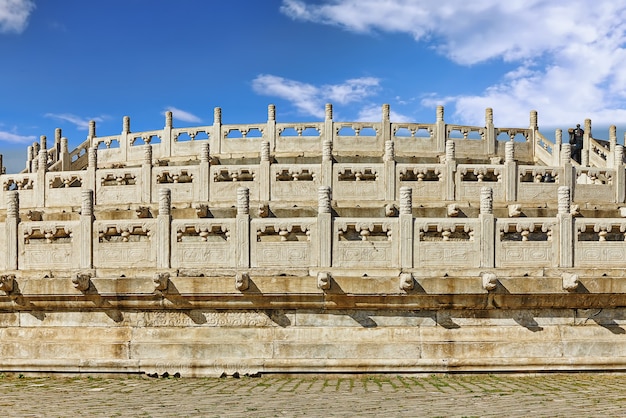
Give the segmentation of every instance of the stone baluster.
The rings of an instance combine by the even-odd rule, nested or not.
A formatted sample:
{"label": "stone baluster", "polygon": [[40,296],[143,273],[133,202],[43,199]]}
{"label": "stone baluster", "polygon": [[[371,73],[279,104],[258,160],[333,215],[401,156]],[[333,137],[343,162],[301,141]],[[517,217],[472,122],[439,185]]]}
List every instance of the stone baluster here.
{"label": "stone baluster", "polygon": [[157,242],[157,268],[170,268],[171,258],[171,190],[167,188],[161,188],[158,190],[159,206],[159,210],[157,218],[157,235],[158,233]]}
{"label": "stone baluster", "polygon": [[268,151],[275,150],[276,144],[276,138],[277,134],[276,129],[276,109],[274,104],[270,104],[268,107],[268,116],[266,134],[266,138],[268,142],[269,146]]}
{"label": "stone baluster", "polygon": [[615,146],[617,145],[617,135],[616,126],[612,124],[609,128],[609,148],[611,152],[615,150]]}
{"label": "stone baluster", "polygon": [[69,150],[68,145],[68,140],[66,137],[62,137],[61,140],[61,154],[60,158],[62,162],[61,163],[61,171],[70,171],[71,169],[71,159]]}
{"label": "stone baluster", "polygon": [[165,124],[161,140],[160,149],[160,156],[168,157],[172,155],[172,148],[174,144],[172,132],[173,128],[173,115],[171,111],[165,111]]}
{"label": "stone baluster", "polygon": [[41,135],[40,138],[40,149],[46,150],[47,152],[47,138],[45,135]]}
{"label": "stone baluster", "polygon": [[264,141],[261,143],[261,147],[259,169],[259,188],[260,200],[264,202],[269,202],[270,198],[271,180],[270,147],[270,142]]}
{"label": "stone baluster", "polygon": [[324,186],[332,187],[333,179],[333,162],[332,151],[333,143],[331,140],[325,139],[322,144],[322,158],[321,171],[322,169],[321,178],[321,184]]}
{"label": "stone baluster", "polygon": [[89,122],[88,137],[89,139],[93,139],[96,138],[96,121],[94,120],[90,120]]}
{"label": "stone baluster", "polygon": [[517,200],[517,189],[518,181],[517,168],[517,164],[514,157],[515,143],[511,141],[507,141],[505,144],[505,160],[504,164],[505,178],[505,186],[506,188],[505,193],[507,202],[513,202]]}
{"label": "stone baluster", "polygon": [[613,152],[613,164],[615,169],[616,175],[615,185],[616,197],[616,202],[620,203],[624,203],[626,199],[626,174],[624,164],[624,147],[621,145],[616,145]]}
{"label": "stone baluster", "polygon": [[334,142],[335,134],[333,124],[333,108],[332,104],[328,103],[325,106],[325,111],[324,130],[322,138],[323,141],[330,141],[332,148],[332,143]]}
{"label": "stone baluster", "polygon": [[48,184],[46,180],[47,166],[47,151],[43,149],[39,149],[37,161],[37,167],[36,182],[34,186],[35,202],[36,207],[44,208],[46,204],[46,191]]}
{"label": "stone baluster", "polygon": [[201,202],[208,202],[210,198],[210,142],[203,142],[201,146],[200,157],[200,178],[197,187],[199,187],[199,192],[198,197]]}
{"label": "stone baluster", "polygon": [[554,147],[552,151],[553,163],[553,165],[561,165],[560,156],[561,158],[562,144],[562,130],[560,129],[556,129],[555,134],[555,143]]}
{"label": "stone baluster", "polygon": [[383,141],[387,142],[388,141],[392,141],[392,134],[390,116],[390,104],[382,104],[382,119],[381,128]]}
{"label": "stone baluster", "polygon": [[399,191],[400,196],[399,209],[399,232],[400,260],[401,268],[413,268],[413,230],[414,232],[413,224],[412,205],[413,207],[412,192],[412,188],[402,186]]}
{"label": "stone baluster", "polygon": [[479,218],[481,226],[481,240],[480,244],[481,248],[481,267],[491,268],[495,267],[495,220],[493,212],[493,189],[489,187],[482,187],[480,197],[480,211]]}
{"label": "stone baluster", "polygon": [[82,200],[80,218],[80,235],[78,239],[80,246],[80,256],[79,265],[81,269],[91,269],[93,266],[93,232],[94,196],[93,190],[89,189],[83,189],[81,192],[81,196]]}
{"label": "stone baluster", "polygon": [[210,147],[219,155],[222,151],[222,145],[224,138],[221,126],[222,126],[222,112],[220,107],[214,107],[214,113],[213,132],[210,138],[213,142]]}
{"label": "stone baluster", "polygon": [[493,108],[486,108],[485,113],[485,150],[487,155],[494,155],[496,151],[496,145],[497,141],[493,119]]}
{"label": "stone baluster", "polygon": [[55,131],[54,147],[56,151],[56,159],[58,160],[60,159],[61,147],[62,129],[60,128],[56,128]]}
{"label": "stone baluster", "polygon": [[[592,128],[591,119],[587,118],[584,122],[583,148],[583,150],[582,154],[584,154],[584,151],[588,151],[591,149],[590,144],[590,138],[593,138],[592,133]],[[585,155],[581,155],[581,159],[583,159]]]}
{"label": "stone baluster", "polygon": [[5,223],[6,243],[5,251],[6,261],[6,266],[7,270],[17,270],[19,265],[18,260],[18,226],[20,221],[19,212],[19,195],[17,191],[9,191],[6,193],[7,199],[7,207]]}
{"label": "stone baluster", "polygon": [[131,132],[130,123],[130,117],[128,116],[124,116],[123,119],[123,126],[122,133],[129,133]]}
{"label": "stone baluster", "polygon": [[151,203],[152,199],[152,173],[153,169],[152,164],[153,160],[152,145],[150,144],[143,145],[144,156],[141,168],[141,202],[147,204]]}
{"label": "stone baluster", "polygon": [[455,145],[454,140],[450,139],[446,141],[445,148],[445,164],[446,200],[451,201],[455,201],[455,174],[457,166],[456,162],[455,153]]}
{"label": "stone baluster", "polygon": [[530,136],[528,139],[531,143],[532,147],[531,148],[534,155],[536,147],[540,146],[539,143],[540,136],[539,138],[538,118],[538,114],[537,110],[530,110],[530,121],[529,126],[530,132]]}
{"label": "stone baluster", "polygon": [[443,153],[447,145],[447,141],[446,128],[444,118],[444,108],[442,105],[438,105],[436,110],[436,114],[435,139],[437,146],[437,152]]}
{"label": "stone baluster", "polygon": [[391,201],[395,200],[396,184],[396,174],[395,176],[396,166],[395,159],[394,142],[388,139],[385,143],[385,152],[383,157],[384,171],[384,176],[385,198],[387,201]]}
{"label": "stone baluster", "polygon": [[237,268],[250,268],[250,262],[250,206],[249,189],[245,187],[239,187],[237,190],[237,201],[236,229],[237,231],[236,252]]}
{"label": "stone baluster", "polygon": [[119,142],[121,158],[124,162],[127,158],[128,153],[131,146],[131,134],[130,117],[124,115],[122,126],[122,131],[119,137]]}
{"label": "stone baluster", "polygon": [[32,146],[28,146],[27,149],[26,172],[32,173],[33,172],[32,167],[32,160],[33,162],[32,154],[32,150],[33,152]]}
{"label": "stone baluster", "polygon": [[573,251],[574,243],[573,219],[571,211],[571,189],[567,186],[560,186],[558,189],[558,207],[557,220],[559,224],[559,234],[560,240],[559,244],[560,248],[559,261],[559,267],[566,268],[574,267],[574,255]]}
{"label": "stone baluster", "polygon": [[92,146],[88,148],[87,152],[88,160],[87,173],[84,186],[85,187],[94,191],[92,200],[93,199],[95,203],[95,191],[99,185],[98,186],[96,178],[97,168],[97,148]]}
{"label": "stone baluster", "polygon": [[561,147],[560,159],[563,172],[562,176],[559,176],[559,184],[570,187],[570,188],[574,187],[576,167],[572,166],[571,149],[571,144],[567,143],[563,143]]}
{"label": "stone baluster", "polygon": [[322,186],[318,188],[318,215],[317,220],[318,242],[318,267],[331,267],[332,257],[333,228],[332,223],[331,187],[327,186]]}

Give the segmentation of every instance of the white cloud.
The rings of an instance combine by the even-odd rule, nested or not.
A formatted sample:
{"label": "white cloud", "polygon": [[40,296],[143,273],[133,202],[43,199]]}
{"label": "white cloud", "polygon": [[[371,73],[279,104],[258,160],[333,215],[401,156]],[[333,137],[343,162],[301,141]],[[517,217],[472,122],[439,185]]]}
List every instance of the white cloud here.
{"label": "white cloud", "polygon": [[[374,122],[382,120],[382,105],[371,104],[364,107],[360,110],[357,117],[357,121],[361,121]],[[390,112],[390,120],[393,122],[408,122],[413,120],[410,117],[399,113],[391,109]]]}
{"label": "white cloud", "polygon": [[626,2],[610,0],[582,0],[571,2],[532,0],[478,0],[461,2],[457,0],[440,0],[436,2],[425,0],[329,0],[311,3],[300,0],[284,0],[280,11],[294,19],[338,26],[350,31],[361,33],[380,32],[406,33],[419,42],[426,42],[456,65],[474,65],[482,62],[487,72],[494,60],[507,62],[519,66],[506,74],[499,74],[490,87],[477,94],[462,92],[453,97],[443,97],[435,92],[423,100],[422,104],[449,102],[454,104],[454,116],[464,123],[483,124],[485,107],[493,107],[496,125],[519,125],[520,120],[527,120],[530,109],[539,110],[540,123],[563,124],[577,123],[588,117],[596,124],[609,124],[626,119],[626,37]]}
{"label": "white cloud", "polygon": [[185,122],[194,123],[198,123],[202,122],[201,118],[189,112],[174,107],[168,106],[164,112],[171,111],[174,120],[179,120]]}
{"label": "white cloud", "polygon": [[82,129],[87,130],[89,126],[89,122],[92,120],[97,122],[101,122],[105,119],[103,116],[95,117],[83,117],[72,114],[67,113],[59,114],[52,113],[48,113],[43,116],[67,122],[75,125],[78,129]]}
{"label": "white cloud", "polygon": [[268,74],[263,74],[256,77],[252,83],[253,90],[259,94],[278,97],[290,102],[302,113],[320,118],[324,118],[325,103],[338,103],[343,105],[360,101],[377,93],[379,86],[379,79],[372,77],[366,77],[351,79],[339,84],[330,84],[319,86]]}
{"label": "white cloud", "polygon": [[0,141],[8,142],[13,143],[20,143],[24,144],[27,143],[31,143],[37,140],[37,137],[33,135],[21,135],[10,132],[4,131],[0,131]]}
{"label": "white cloud", "polygon": [[29,16],[36,6],[32,0],[0,0],[0,33],[19,33],[23,32],[27,25]]}

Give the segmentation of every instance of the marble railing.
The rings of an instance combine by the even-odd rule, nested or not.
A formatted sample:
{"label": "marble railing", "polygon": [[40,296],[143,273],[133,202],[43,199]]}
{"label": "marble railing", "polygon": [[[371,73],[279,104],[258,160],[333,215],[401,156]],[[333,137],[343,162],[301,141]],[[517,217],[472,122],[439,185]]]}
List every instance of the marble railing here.
{"label": "marble railing", "polygon": [[[328,187],[320,187],[319,213],[317,217],[267,217],[267,213],[250,214],[249,190],[241,187],[236,191],[236,217],[208,217],[208,211],[196,210],[197,218],[189,218],[190,211],[173,216],[171,202],[172,189],[158,189],[159,205],[142,210],[129,209],[116,211],[116,217],[101,216],[97,206],[93,206],[93,191],[83,189],[80,214],[68,214],[67,220],[47,220],[36,212],[20,213],[19,197],[23,191],[10,191],[6,221],[0,225],[0,242],[6,251],[0,266],[8,270],[55,270],[83,268],[110,269],[206,268],[341,269],[395,270],[445,266],[462,268],[559,267],[594,267],[598,261],[609,267],[620,267],[626,255],[626,220],[619,218],[578,218],[569,211],[569,188],[560,186],[559,191],[559,206],[557,215],[546,217],[494,217],[492,205],[493,188],[481,188],[480,212],[477,217],[439,218],[422,217],[413,215],[410,189],[403,187],[399,213],[384,217],[344,217],[331,215]],[[29,221],[19,221],[27,216]]]}
{"label": "marble railing", "polygon": [[46,171],[45,166],[32,173],[0,175],[0,208],[6,207],[6,194],[14,189],[20,191],[20,204],[25,208],[54,208],[79,205],[81,189],[94,189],[96,205],[148,204],[157,202],[157,189],[166,187],[172,190],[172,200],[189,204],[200,203],[220,206],[234,201],[238,187],[248,187],[251,200],[260,203],[313,202],[320,186],[332,187],[334,202],[378,202],[382,206],[395,202],[399,197],[400,187],[412,187],[414,204],[443,202],[443,205],[458,202],[462,204],[478,202],[481,187],[488,186],[493,189],[495,202],[502,204],[541,205],[555,205],[557,187],[566,186],[572,190],[572,200],[576,203],[618,204],[625,203],[626,167],[620,162],[613,168],[586,167],[563,159],[562,164],[555,166],[525,165],[518,163],[511,152],[502,162],[498,158],[496,164],[459,164],[454,154],[455,142],[448,140],[449,155],[442,162],[424,163],[399,163],[391,145],[383,158],[369,158],[367,162],[339,162],[329,157],[311,158],[302,163],[283,163],[274,161],[267,152],[267,142],[256,144],[265,149],[260,158],[222,160],[209,154],[206,142],[201,146],[195,159],[178,164],[170,164],[154,157],[154,145],[145,145],[140,148],[144,158],[141,164],[133,166],[101,165],[95,162],[101,152],[91,148],[90,165],[79,171]]}

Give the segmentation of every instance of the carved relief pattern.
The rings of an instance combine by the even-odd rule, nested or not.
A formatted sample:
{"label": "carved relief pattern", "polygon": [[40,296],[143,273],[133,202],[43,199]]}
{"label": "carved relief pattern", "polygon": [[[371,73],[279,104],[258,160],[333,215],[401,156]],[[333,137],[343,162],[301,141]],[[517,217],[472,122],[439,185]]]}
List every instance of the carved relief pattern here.
{"label": "carved relief pattern", "polygon": [[479,243],[477,242],[472,244],[459,242],[419,242],[419,264],[424,266],[433,267],[449,266],[458,267],[479,267],[480,263],[479,250]]}
{"label": "carved relief pattern", "polygon": [[294,267],[308,266],[310,263],[310,256],[311,250],[309,242],[289,242],[284,244],[275,242],[257,243],[254,244],[254,256],[252,260],[254,267],[287,266]]}
{"label": "carved relief pattern", "polygon": [[[204,312],[200,311],[193,311],[193,313],[203,317],[202,326],[207,327],[269,327],[278,326],[268,315],[263,312],[255,311],[235,311],[231,312],[215,311]],[[195,325],[189,315],[181,312],[167,310],[169,311],[146,311],[141,313],[139,319],[138,326],[161,327],[173,327]]]}

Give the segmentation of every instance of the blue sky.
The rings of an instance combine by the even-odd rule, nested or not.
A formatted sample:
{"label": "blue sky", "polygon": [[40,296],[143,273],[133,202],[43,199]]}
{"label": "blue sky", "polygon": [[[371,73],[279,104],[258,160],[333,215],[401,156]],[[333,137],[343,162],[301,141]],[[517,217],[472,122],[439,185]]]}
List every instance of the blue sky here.
{"label": "blue sky", "polygon": [[96,1],[72,0],[0,0],[0,149],[9,172],[19,171],[25,164],[26,147],[41,135],[53,138],[57,126],[74,146],[86,138],[88,120],[96,119],[98,136],[120,133],[124,114],[131,117],[131,131],[158,129],[164,125],[163,111],[173,110],[175,127],[212,124],[214,106],[222,107],[223,123],[249,123],[266,121],[268,103],[277,105],[277,121],[311,121],[323,119],[324,103],[333,103],[335,121],[380,120],[380,105],[390,103],[393,121],[434,122],[436,105],[444,104],[446,122],[484,125],[484,108],[493,107],[495,126],[528,126],[530,109],[538,109],[540,129],[546,134],[592,118],[594,137],[607,138],[608,125],[617,124],[620,143],[626,126],[626,0],[437,0],[226,0],[118,0]]}

